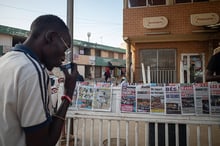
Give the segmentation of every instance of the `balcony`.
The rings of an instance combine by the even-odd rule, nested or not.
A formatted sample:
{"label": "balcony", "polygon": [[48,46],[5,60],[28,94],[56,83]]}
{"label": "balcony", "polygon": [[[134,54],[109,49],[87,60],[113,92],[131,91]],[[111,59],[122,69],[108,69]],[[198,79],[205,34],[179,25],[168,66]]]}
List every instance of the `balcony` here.
{"label": "balcony", "polygon": [[[137,7],[124,9],[123,18],[123,36],[129,37],[130,41],[138,43],[143,42],[156,42],[160,41],[164,42],[177,41],[187,41],[204,40],[208,40],[213,37],[213,35],[218,32],[218,28],[212,29],[206,26],[195,26],[191,24],[190,20],[190,16],[193,14],[214,13],[219,14],[219,10],[218,8],[220,1],[212,1],[208,2],[185,3],[172,5],[166,5],[146,7],[147,6],[141,7]],[[143,24],[145,18],[154,18],[156,17],[163,18],[165,17],[168,21],[166,27],[156,28],[147,28]],[[152,21],[155,22],[159,22],[164,24],[164,21]],[[178,11],[180,13],[177,13],[177,9]]]}

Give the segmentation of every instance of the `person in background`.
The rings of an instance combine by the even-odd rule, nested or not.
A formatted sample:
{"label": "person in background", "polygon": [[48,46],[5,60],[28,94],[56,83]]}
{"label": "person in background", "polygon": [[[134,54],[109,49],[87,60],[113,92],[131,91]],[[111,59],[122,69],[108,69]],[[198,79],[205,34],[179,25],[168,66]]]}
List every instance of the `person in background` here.
{"label": "person in background", "polygon": [[213,54],[208,63],[206,70],[206,82],[215,81],[220,82],[220,47],[219,47],[215,49]]}
{"label": "person in background", "polygon": [[190,64],[190,83],[194,83],[195,81],[195,64],[196,63],[192,62]]}
{"label": "person in background", "polygon": [[83,82],[84,81],[84,77],[77,71],[78,72],[77,81]]}
{"label": "person in background", "polygon": [[218,47],[214,49],[213,54],[214,55],[218,53],[219,51],[220,53],[220,43],[218,44],[219,46]]}
{"label": "person in background", "polygon": [[106,83],[111,76],[110,69],[111,68],[107,67],[105,73],[104,72],[105,79],[105,81]]}
{"label": "person in background", "polygon": [[121,84],[128,82],[127,81],[126,77],[123,76],[121,79]]}
{"label": "person in background", "polygon": [[61,133],[64,123],[66,113],[70,103],[72,102],[72,96],[75,88],[77,75],[77,65],[73,64],[70,74],[66,68],[63,71],[65,77],[64,86],[64,95],[61,97],[62,101],[56,113],[52,113],[52,106],[50,94],[50,81],[48,71],[51,71],[55,67],[60,67],[65,58],[65,52],[71,45],[72,41],[68,28],[62,19],[54,15],[43,15],[38,17],[32,22],[29,35],[23,44],[18,44],[9,52],[4,55],[0,58],[0,80],[1,78],[0,87],[0,114],[1,112],[0,119],[1,122],[0,127],[0,146],[52,146],[56,145]]}

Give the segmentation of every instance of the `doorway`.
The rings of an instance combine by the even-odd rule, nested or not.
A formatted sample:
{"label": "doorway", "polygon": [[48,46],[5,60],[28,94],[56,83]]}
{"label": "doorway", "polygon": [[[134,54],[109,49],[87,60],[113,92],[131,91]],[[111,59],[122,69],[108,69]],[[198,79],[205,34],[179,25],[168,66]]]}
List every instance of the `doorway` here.
{"label": "doorway", "polygon": [[189,53],[191,54],[181,54],[180,69],[180,83],[200,83],[205,82],[205,65],[204,67],[205,62],[204,57],[205,59],[204,53],[198,54],[193,54]]}

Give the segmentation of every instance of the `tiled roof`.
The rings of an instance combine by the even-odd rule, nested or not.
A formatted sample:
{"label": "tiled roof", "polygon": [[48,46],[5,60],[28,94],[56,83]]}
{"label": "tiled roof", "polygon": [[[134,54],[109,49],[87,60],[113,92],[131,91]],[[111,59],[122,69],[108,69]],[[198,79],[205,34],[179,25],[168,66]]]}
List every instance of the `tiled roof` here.
{"label": "tiled roof", "polygon": [[[114,47],[104,45],[95,43],[88,42],[74,39],[74,46],[78,46],[90,48],[103,50],[116,52],[121,53],[125,53],[126,51],[125,49]],[[0,25],[0,34],[6,34],[14,36],[25,37],[27,37],[29,32],[29,31],[21,29],[11,27]]]}
{"label": "tiled roof", "polygon": [[29,31],[16,28],[14,28],[6,26],[0,25],[0,33],[2,34],[6,34],[14,36],[25,37],[27,37],[29,32]]}
{"label": "tiled roof", "polygon": [[126,51],[125,49],[114,47],[104,45],[95,43],[88,42],[74,39],[74,46],[81,46],[83,47],[96,49],[110,51],[122,53],[125,53]]}

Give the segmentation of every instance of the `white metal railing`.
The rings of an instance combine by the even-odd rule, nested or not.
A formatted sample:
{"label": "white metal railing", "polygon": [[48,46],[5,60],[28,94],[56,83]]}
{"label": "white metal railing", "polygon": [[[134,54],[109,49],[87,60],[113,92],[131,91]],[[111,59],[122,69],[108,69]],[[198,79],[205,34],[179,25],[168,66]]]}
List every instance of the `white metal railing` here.
{"label": "white metal railing", "polygon": [[151,70],[151,78],[152,82],[157,83],[175,83],[176,81],[176,71],[174,70]]}
{"label": "white metal railing", "polygon": [[[163,135],[165,139],[164,144],[166,146],[182,146],[180,139],[181,136],[179,126],[181,123],[186,125],[185,131],[186,129],[186,146],[220,146],[220,140],[218,139],[220,136],[220,116],[208,115],[161,115],[142,113],[121,113],[120,108],[120,87],[113,88],[112,111],[110,112],[81,111],[70,107],[67,112],[66,119],[66,146],[70,146],[70,136],[74,135],[73,136],[75,146],[112,146],[152,146],[149,141],[152,141],[152,130],[150,133],[151,123],[155,124],[154,125],[154,137],[153,141],[155,146],[160,146],[161,137],[157,135],[159,134],[161,135],[159,125],[163,124],[165,128]],[[175,139],[170,139],[169,131],[175,132]],[[168,128],[171,124],[175,127],[173,131]]]}
{"label": "white metal railing", "polygon": [[[176,70],[160,70],[150,69],[150,75],[151,83],[175,83],[176,81]],[[145,69],[146,76],[148,76],[148,72],[149,73],[147,69]],[[139,69],[140,74],[141,72],[140,76],[141,78],[143,74]]]}
{"label": "white metal railing", "polygon": [[[73,111],[69,110],[67,114],[67,141],[66,145],[68,146],[69,144],[70,129],[71,119],[73,119],[73,131],[74,139],[80,139],[82,146],[96,146],[94,145],[102,146],[104,138],[109,142],[111,142],[111,138],[117,138],[117,146],[119,146],[121,138],[125,140],[126,146],[136,146],[140,145],[147,146],[149,145],[149,123],[155,123],[155,146],[158,146],[158,123],[165,123],[165,145],[169,146],[169,134],[168,124],[175,124],[175,134],[176,132],[175,140],[176,146],[179,146],[179,131],[178,124],[186,124],[186,140],[187,146],[192,145],[192,140],[190,136],[191,135],[191,128],[196,127],[196,133],[193,133],[192,135],[196,134],[196,140],[197,146],[201,146],[201,140],[206,138],[201,136],[201,129],[203,127],[203,132],[207,133],[207,146],[213,146],[213,133],[218,135],[214,137],[219,137],[220,132],[214,133],[211,131],[215,126],[220,124],[220,117],[201,116],[197,116],[175,115],[176,116],[160,115],[141,114],[133,113],[111,113],[105,112],[77,111]],[[73,145],[79,145],[76,140]],[[220,144],[216,142],[216,138],[215,140],[216,146]],[[108,142],[108,146],[112,145]],[[123,135],[120,133],[125,133]],[[145,136],[139,134],[141,133]],[[132,131],[132,134],[129,133]],[[106,134],[104,134],[104,130]],[[90,134],[88,137],[88,133]],[[205,126],[205,132],[204,130]]]}

